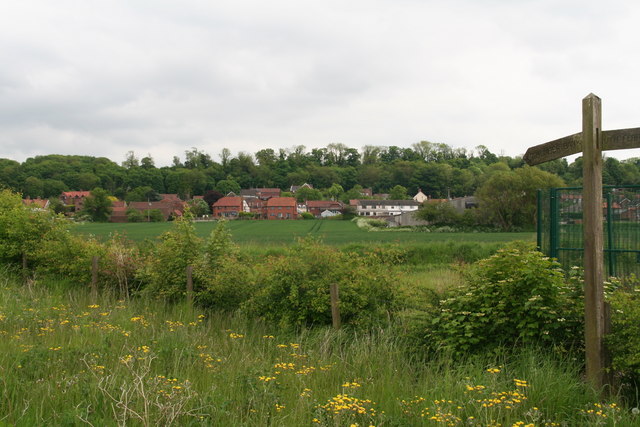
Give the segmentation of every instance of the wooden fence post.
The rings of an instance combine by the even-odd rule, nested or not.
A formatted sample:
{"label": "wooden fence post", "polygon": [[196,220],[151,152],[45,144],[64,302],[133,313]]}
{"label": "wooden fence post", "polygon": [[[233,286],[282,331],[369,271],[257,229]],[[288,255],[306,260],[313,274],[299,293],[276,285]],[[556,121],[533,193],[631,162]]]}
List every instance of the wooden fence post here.
{"label": "wooden fence post", "polygon": [[187,281],[186,286],[186,292],[187,304],[191,307],[193,304],[193,282],[192,278],[193,266],[189,265],[186,268],[186,277]]}
{"label": "wooden fence post", "polygon": [[92,259],[92,266],[91,289],[91,298],[94,303],[96,302],[98,291],[97,287],[98,275],[98,267],[99,257],[97,256],[93,256]]}
{"label": "wooden fence post", "polygon": [[333,329],[338,329],[341,327],[341,323],[339,305],[339,295],[338,284],[334,283],[330,285],[331,306],[332,318]]}

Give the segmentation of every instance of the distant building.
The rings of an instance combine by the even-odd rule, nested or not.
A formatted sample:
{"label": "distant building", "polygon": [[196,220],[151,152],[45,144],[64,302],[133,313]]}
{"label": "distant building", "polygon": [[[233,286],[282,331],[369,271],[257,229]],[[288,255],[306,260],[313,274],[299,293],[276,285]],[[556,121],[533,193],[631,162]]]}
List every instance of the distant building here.
{"label": "distant building", "polygon": [[241,197],[238,196],[234,197],[222,197],[212,205],[212,216],[215,218],[237,218],[241,212],[250,212],[249,204]]}
{"label": "distant building", "polygon": [[418,189],[418,193],[412,199],[420,203],[423,203],[428,200],[428,196],[425,195],[421,190],[422,189]]}
{"label": "distant building", "polygon": [[417,211],[419,207],[420,203],[414,200],[359,200],[356,209],[358,216],[367,216],[382,217],[399,215],[405,212]]}
{"label": "distant building", "polygon": [[285,219],[297,219],[298,215],[296,199],[292,197],[274,197],[266,200],[266,205],[263,209],[262,218],[270,220]]}
{"label": "distant building", "polygon": [[341,213],[345,205],[338,201],[324,200],[322,201],[307,201],[306,206],[306,211],[312,214],[317,218],[332,216],[337,215]]}
{"label": "distant building", "polygon": [[72,213],[78,212],[82,210],[84,206],[85,199],[91,195],[90,191],[69,191],[67,192],[63,192],[60,197],[61,202],[66,206],[72,206]]}

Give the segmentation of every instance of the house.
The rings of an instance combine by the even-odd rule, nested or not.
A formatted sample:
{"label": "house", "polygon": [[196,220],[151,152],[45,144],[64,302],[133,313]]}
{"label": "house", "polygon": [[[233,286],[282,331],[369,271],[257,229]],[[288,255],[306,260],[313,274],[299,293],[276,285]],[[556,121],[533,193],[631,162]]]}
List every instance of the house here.
{"label": "house", "polygon": [[248,204],[242,197],[236,196],[234,197],[222,197],[212,205],[212,216],[215,218],[229,218],[227,219],[237,218],[241,212],[251,212]]}
{"label": "house", "polygon": [[399,215],[405,212],[417,211],[420,205],[421,204],[414,200],[359,200],[356,209],[357,215],[362,216],[373,216],[382,217]]}
{"label": "house", "polygon": [[320,201],[307,201],[306,206],[306,210],[317,218],[332,216],[340,214],[345,206],[341,202],[337,201],[325,200]]}
{"label": "house", "polygon": [[61,202],[66,206],[72,206],[73,208],[71,211],[74,213],[82,210],[84,206],[85,199],[91,195],[90,191],[70,191],[66,192],[63,192],[60,197]]}
{"label": "house", "polygon": [[428,196],[427,196],[422,192],[420,188],[419,187],[418,192],[412,199],[420,203],[423,203],[428,200]]}
{"label": "house", "polygon": [[304,184],[297,186],[299,185],[292,185],[290,188],[290,192],[295,194],[299,189],[303,188],[307,187],[305,188],[313,189],[313,187],[311,184],[305,183]]}
{"label": "house", "polygon": [[297,208],[296,199],[292,197],[274,197],[266,200],[266,205],[263,209],[262,218],[271,220],[284,219],[297,219],[298,215]]}
{"label": "house", "polygon": [[45,199],[42,199],[38,197],[39,198],[33,199],[29,198],[25,199],[22,200],[23,204],[28,207],[29,207],[33,210],[38,211],[42,211],[48,209],[50,204],[49,200]]}
{"label": "house", "polygon": [[122,201],[113,201],[112,204],[112,210],[111,214],[109,218],[109,222],[118,223],[123,223],[128,222],[128,218],[126,213],[127,209],[126,202]]}

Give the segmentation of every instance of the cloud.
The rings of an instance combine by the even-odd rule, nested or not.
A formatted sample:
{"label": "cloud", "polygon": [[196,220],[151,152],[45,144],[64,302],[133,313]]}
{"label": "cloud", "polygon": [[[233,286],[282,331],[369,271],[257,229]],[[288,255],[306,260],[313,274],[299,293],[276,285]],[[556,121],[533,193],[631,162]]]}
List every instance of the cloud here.
{"label": "cloud", "polygon": [[302,144],[310,148],[338,141],[357,148],[367,144],[408,146],[423,139],[469,148],[482,144],[499,153],[521,155],[527,147],[580,130],[580,99],[592,91],[603,98],[605,128],[638,126],[639,108],[636,103],[634,44],[639,7],[629,0],[606,5],[578,1],[510,2],[371,0],[308,2],[280,0],[266,3],[259,1],[80,1],[62,0],[58,2],[27,0],[8,4],[0,17],[0,138],[3,148],[0,156],[23,160],[28,156],[52,153],[99,155],[120,160],[128,150],[152,155],[161,166],[193,146],[215,155],[224,147],[252,153],[262,148],[284,148]]}

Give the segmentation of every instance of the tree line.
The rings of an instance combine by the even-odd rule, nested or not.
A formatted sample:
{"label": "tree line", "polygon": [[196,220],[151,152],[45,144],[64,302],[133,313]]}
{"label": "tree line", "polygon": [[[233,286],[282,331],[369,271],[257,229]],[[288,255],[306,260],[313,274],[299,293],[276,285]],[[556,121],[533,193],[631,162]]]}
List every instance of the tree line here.
{"label": "tree line", "polygon": [[[157,167],[151,155],[140,157],[130,150],[120,164],[103,157],[68,155],[46,155],[30,158],[21,163],[10,159],[0,159],[0,185],[31,198],[56,198],[64,191],[102,189],[121,200],[132,201],[156,200],[161,193],[178,193],[184,200],[213,191],[224,194],[245,188],[272,187],[287,191],[291,185],[311,184],[315,189],[302,195],[307,200],[330,198],[344,200],[360,198],[362,188],[371,188],[374,193],[387,193],[397,198],[414,195],[420,189],[431,198],[438,199],[476,195],[501,207],[522,203],[507,195],[520,187],[529,194],[532,183],[543,187],[581,184],[582,162],[580,158],[571,163],[562,158],[533,168],[525,166],[522,158],[496,155],[483,145],[471,150],[452,147],[446,144],[422,141],[409,147],[387,146],[365,146],[359,150],[339,143],[329,144],[325,147],[308,150],[302,145],[286,149],[263,149],[254,153],[242,152],[235,154],[225,147],[216,157],[196,148],[186,150],[183,157],[174,156],[171,166]],[[608,157],[604,163],[603,181],[607,185],[640,184],[640,159],[618,160]],[[503,219],[521,214],[499,213],[496,222],[522,221]]]}

